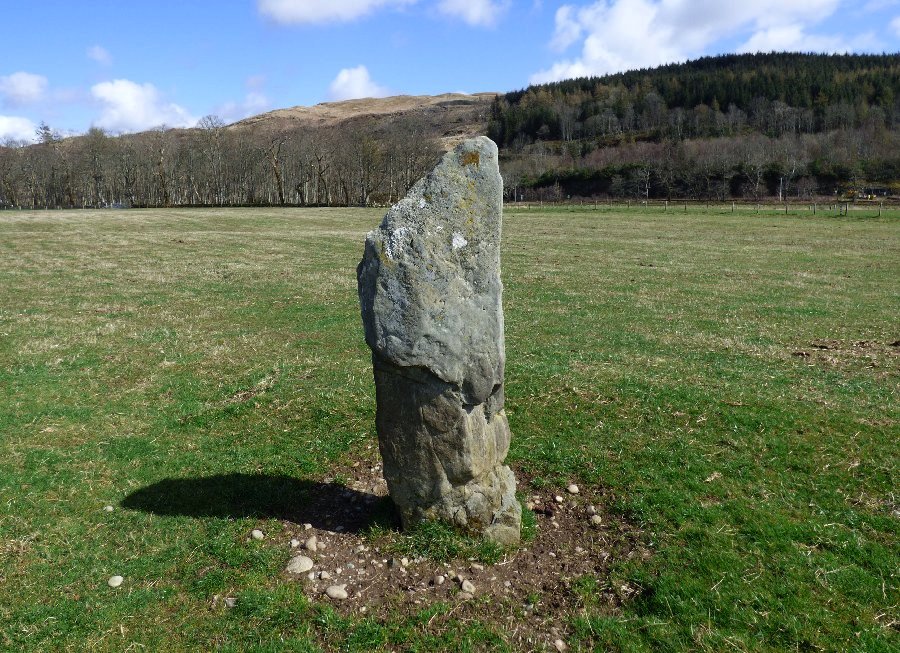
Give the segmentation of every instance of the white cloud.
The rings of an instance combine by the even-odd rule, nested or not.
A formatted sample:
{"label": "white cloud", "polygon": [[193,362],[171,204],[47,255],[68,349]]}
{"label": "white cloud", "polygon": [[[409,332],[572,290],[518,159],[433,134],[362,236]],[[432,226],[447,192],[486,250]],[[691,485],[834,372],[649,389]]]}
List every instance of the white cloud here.
{"label": "white cloud", "polygon": [[531,81],[537,83],[572,77],[603,74],[681,61],[706,54],[711,45],[726,39],[745,37],[744,49],[797,49],[815,51],[840,51],[845,42],[841,37],[809,33],[809,29],[834,14],[843,0],[757,0],[739,3],[716,0],[596,0],[585,6],[565,5],[557,11],[555,33],[550,46],[561,51],[583,39],[581,56],[556,62],[551,67],[532,76]]}
{"label": "white cloud", "polygon": [[48,82],[47,78],[40,75],[24,72],[17,72],[7,76],[0,76],[0,95],[6,105],[13,106],[20,106],[37,102],[43,99],[47,88]]}
{"label": "white cloud", "polygon": [[467,23],[474,26],[494,26],[500,17],[510,6],[510,0],[441,0],[438,4],[438,10],[447,15],[460,18]]}
{"label": "white cloud", "polygon": [[112,62],[112,57],[108,50],[99,45],[94,45],[87,49],[86,55],[90,59],[102,65],[110,65]]}
{"label": "white cloud", "polygon": [[551,42],[551,48],[558,51],[562,51],[566,49],[574,43],[581,37],[583,29],[581,24],[576,19],[576,8],[570,5],[564,5],[557,10],[555,18],[556,27],[554,36]]}
{"label": "white cloud", "polygon": [[166,103],[152,84],[146,83],[142,85],[126,79],[118,79],[97,84],[91,88],[92,95],[102,106],[101,116],[95,121],[95,125],[115,132],[132,132],[144,130],[164,124],[170,127],[190,127],[198,121],[184,109],[175,103]]}
{"label": "white cloud", "polygon": [[353,68],[342,69],[329,86],[329,98],[336,101],[363,98],[385,97],[389,94],[389,90],[379,85],[372,80],[368,70],[363,64]]}
{"label": "white cloud", "polygon": [[890,26],[893,31],[896,35],[900,36],[900,15],[891,21]]}
{"label": "white cloud", "polygon": [[413,4],[418,0],[257,0],[258,8],[260,12],[277,22],[286,24],[321,23],[350,21],[384,7],[401,7]]}
{"label": "white cloud", "polygon": [[33,142],[35,138],[36,125],[28,119],[14,116],[6,116],[0,115],[0,143],[8,140],[12,140]]}

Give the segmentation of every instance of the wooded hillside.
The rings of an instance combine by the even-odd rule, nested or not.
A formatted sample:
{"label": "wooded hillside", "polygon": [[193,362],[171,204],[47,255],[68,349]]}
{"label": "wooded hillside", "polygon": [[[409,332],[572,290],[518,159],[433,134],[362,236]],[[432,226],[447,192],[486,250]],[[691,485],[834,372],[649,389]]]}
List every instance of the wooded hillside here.
{"label": "wooded hillside", "polygon": [[896,189],[900,174],[900,157],[897,150],[900,115],[900,55],[823,55],[782,53],[710,57],[691,62],[595,78],[578,79],[532,87],[498,97],[492,106],[489,135],[504,147],[507,184],[527,197],[591,196],[712,198],[883,193]]}

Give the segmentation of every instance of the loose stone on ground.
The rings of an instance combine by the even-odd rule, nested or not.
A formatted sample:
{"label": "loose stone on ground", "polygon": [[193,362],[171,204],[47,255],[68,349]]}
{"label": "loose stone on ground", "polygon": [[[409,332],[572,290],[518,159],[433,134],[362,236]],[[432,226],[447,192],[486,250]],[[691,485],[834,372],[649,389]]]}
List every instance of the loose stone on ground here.
{"label": "loose stone on ground", "polygon": [[298,555],[290,559],[286,568],[286,572],[294,574],[302,574],[308,572],[313,568],[314,564],[313,560],[303,555]]}
{"label": "loose stone on ground", "polygon": [[344,600],[348,598],[348,594],[346,590],[346,585],[333,585],[328,587],[325,591],[326,595],[330,598],[334,600]]}

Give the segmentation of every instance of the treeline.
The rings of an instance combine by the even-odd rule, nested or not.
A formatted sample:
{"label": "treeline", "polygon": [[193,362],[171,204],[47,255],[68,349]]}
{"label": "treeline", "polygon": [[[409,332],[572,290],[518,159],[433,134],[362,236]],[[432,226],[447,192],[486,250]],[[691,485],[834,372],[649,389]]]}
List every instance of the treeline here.
{"label": "treeline", "polygon": [[759,134],[730,137],[640,142],[594,150],[584,155],[569,153],[565,147],[546,145],[540,154],[532,147],[530,156],[507,156],[503,163],[507,199],[555,201],[575,198],[700,199],[810,199],[820,196],[839,196],[846,199],[900,194],[900,131],[837,130],[821,134],[789,135],[774,138]]}
{"label": "treeline", "polygon": [[390,203],[403,196],[417,179],[431,168],[441,153],[439,142],[415,116],[399,117],[387,124],[358,120],[334,127],[227,126],[211,115],[193,129],[160,129],[139,134],[114,137],[95,127],[81,137],[61,139],[46,125],[40,126],[38,144],[9,143],[0,147],[0,208],[60,208],[289,205],[320,206]]}
{"label": "treeline", "polygon": [[776,53],[707,57],[691,62],[595,78],[584,78],[536,86],[497,97],[492,107],[489,134],[501,146],[515,148],[538,141],[564,141],[583,140],[601,146],[629,140],[652,140],[714,137],[735,135],[751,131],[774,137],[870,126],[896,128],[900,123],[900,55],[824,55]]}
{"label": "treeline", "polygon": [[488,134],[503,146],[503,168],[510,196],[523,199],[582,197],[707,198],[716,199],[827,195],[885,194],[900,191],[900,154],[897,149],[900,117],[900,55],[839,55],[759,54],[719,56],[648,70],[541,85],[496,97],[492,107]]}

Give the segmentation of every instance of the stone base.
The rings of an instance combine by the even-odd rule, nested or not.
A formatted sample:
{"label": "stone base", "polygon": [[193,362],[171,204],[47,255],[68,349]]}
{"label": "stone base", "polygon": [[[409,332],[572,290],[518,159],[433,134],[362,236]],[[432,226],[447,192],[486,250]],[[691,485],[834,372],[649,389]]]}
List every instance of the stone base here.
{"label": "stone base", "polygon": [[400,368],[376,359],[374,363],[377,404],[376,421],[385,476],[391,496],[398,508],[405,528],[424,519],[435,519],[449,523],[468,533],[507,545],[519,542],[521,526],[521,507],[515,497],[515,479],[511,469],[503,464],[509,448],[510,432],[503,406],[502,386],[497,388],[484,404],[464,405],[460,390],[421,368]]}

